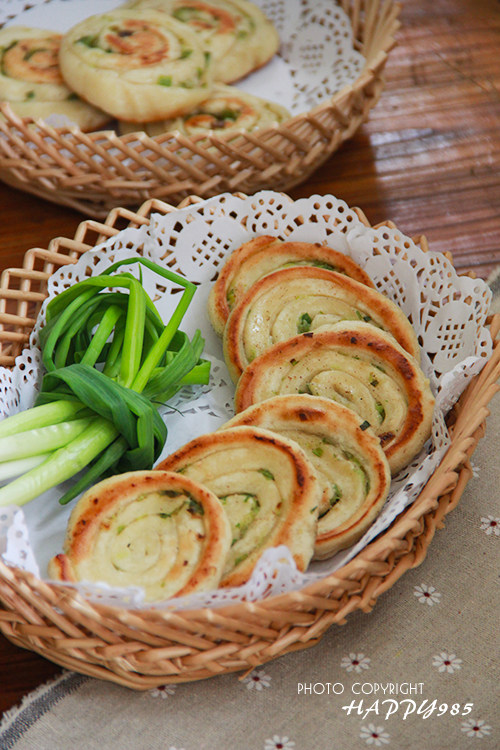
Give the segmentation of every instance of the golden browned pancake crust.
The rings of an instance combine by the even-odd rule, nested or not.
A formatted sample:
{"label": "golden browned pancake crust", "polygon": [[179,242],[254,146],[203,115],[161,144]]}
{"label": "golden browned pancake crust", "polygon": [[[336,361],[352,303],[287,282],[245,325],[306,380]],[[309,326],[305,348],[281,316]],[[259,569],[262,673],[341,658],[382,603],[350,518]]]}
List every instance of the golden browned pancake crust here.
{"label": "golden browned pancake crust", "polygon": [[231,531],[226,514],[218,499],[205,487],[182,475],[161,471],[142,471],[122,474],[103,480],[84,494],[75,507],[69,521],[63,554],[55,556],[49,564],[49,575],[55,580],[101,582],[120,587],[139,586],[144,589],[146,601],[156,601],[216,588],[219,584],[231,541]]}
{"label": "golden browned pancake crust", "polygon": [[383,294],[360,283],[343,274],[316,267],[305,266],[281,269],[260,279],[250,287],[230,314],[224,332],[223,344],[225,360],[232,378],[235,382],[250,362],[276,343],[292,338],[298,334],[324,330],[344,321],[362,321],[390,333],[400,345],[414,357],[419,358],[419,345],[413,328],[401,309]]}
{"label": "golden browned pancake crust", "polygon": [[249,407],[225,424],[221,429],[241,425],[248,425],[268,429],[295,441],[300,445],[315,468],[322,490],[319,513],[318,530],[315,545],[314,559],[324,559],[351,545],[360,538],[376,517],[385,501],[389,490],[391,476],[387,460],[376,435],[355,412],[331,400],[305,394],[288,394],[274,397]]}
{"label": "golden browned pancake crust", "polygon": [[434,399],[428,381],[417,362],[387,333],[365,323],[338,324],[335,330],[304,334],[275,345],[249,365],[238,382],[235,398],[235,410],[239,412],[270,397],[286,393],[307,393],[332,399],[357,412],[371,427],[379,437],[393,474],[399,471],[420,451],[431,432]]}
{"label": "golden browned pancake crust", "polygon": [[227,319],[231,311],[241,298],[256,281],[272,272],[291,266],[306,266],[321,267],[344,274],[374,289],[372,281],[366,272],[348,256],[328,246],[315,243],[292,241],[283,241],[273,236],[263,235],[252,239],[242,245],[231,253],[220,271],[217,279],[211,290],[209,300],[209,314],[212,325],[217,334],[222,336]]}
{"label": "golden browned pancake crust", "polygon": [[230,520],[233,536],[231,548],[220,586],[236,586],[247,582],[263,550],[285,544],[291,552],[299,570],[304,571],[313,555],[321,490],[314,469],[298,444],[267,430],[243,426],[219,431],[196,438],[165,459],[158,468],[163,470],[178,471],[206,486],[219,497]]}

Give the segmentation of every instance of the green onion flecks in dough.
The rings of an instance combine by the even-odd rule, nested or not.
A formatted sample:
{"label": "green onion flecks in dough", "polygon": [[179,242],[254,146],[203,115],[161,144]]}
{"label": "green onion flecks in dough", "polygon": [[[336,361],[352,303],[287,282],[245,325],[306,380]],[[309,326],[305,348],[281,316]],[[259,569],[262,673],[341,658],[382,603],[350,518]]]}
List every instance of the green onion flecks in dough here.
{"label": "green onion flecks in dough", "polygon": [[[374,289],[374,285],[367,273],[348,256],[331,246],[299,241],[283,241],[276,237],[265,235],[255,237],[232,251],[223,266],[210,292],[208,310],[211,323],[216,333],[222,337],[227,319],[231,311],[252,285],[264,276],[286,267],[305,266],[319,267],[344,274]],[[339,240],[332,236],[328,241],[334,246]],[[345,242],[342,236],[341,243]]]}
{"label": "green onion flecks in dough", "polygon": [[401,309],[391,300],[379,292],[346,276],[323,268],[311,267],[293,267],[279,270],[258,280],[242,297],[229,316],[224,332],[224,354],[229,371],[235,382],[250,362],[276,343],[292,338],[298,334],[321,330],[344,321],[361,321],[391,333],[399,344],[414,357],[419,358],[419,347],[414,330]]}
{"label": "green onion flecks in dough", "polygon": [[362,536],[379,512],[388,494],[391,476],[389,466],[379,440],[367,423],[353,411],[331,400],[304,394],[287,394],[271,398],[251,406],[238,414],[221,428],[247,425],[268,429],[298,443],[316,470],[322,491],[319,510],[319,520],[314,555],[316,559],[328,558],[340,550],[350,546]]}
{"label": "green onion flecks in dough", "polygon": [[434,399],[428,381],[417,362],[388,333],[363,322],[338,324],[335,330],[306,333],[274,345],[248,366],[238,382],[235,398],[235,408],[238,413],[253,404],[281,394],[302,393],[329,398],[353,410],[372,428],[379,438],[393,473],[399,471],[420,451],[431,432]]}
{"label": "green onion flecks in dough", "polygon": [[313,555],[321,490],[317,477],[311,464],[298,444],[272,432],[252,427],[236,427],[200,436],[179,449],[156,467],[161,470],[176,471],[206,486],[219,497],[228,516],[232,531],[232,542],[221,583],[224,587],[241,585],[248,580],[263,551],[268,548],[283,545],[288,546],[299,570],[304,571]]}
{"label": "green onion flecks in dough", "polygon": [[207,99],[203,101],[191,112],[173,119],[139,124],[135,123],[119,122],[119,132],[123,134],[135,132],[140,128],[152,137],[167,132],[179,132],[190,137],[207,135],[212,132],[220,134],[244,130],[249,132],[283,122],[290,117],[288,111],[282,106],[223,84],[216,84]]}
{"label": "green onion flecks in dough", "polygon": [[58,57],[61,40],[61,35],[52,31],[20,26],[11,26],[0,30],[0,101],[8,102],[14,113],[19,116],[36,119],[46,119],[51,116],[64,116],[64,124],[74,124],[84,131],[99,129],[109,121],[109,115],[83,101],[65,84],[60,71]]}
{"label": "green onion flecks in dough", "polygon": [[188,26],[162,13],[150,10],[119,9],[108,13],[90,17],[73,27],[63,38],[60,56],[61,71],[68,84],[84,98],[119,119],[137,122],[150,121],[176,116],[190,110],[206,97],[212,83],[211,56],[204,50],[198,37]]}
{"label": "green onion flecks in dough", "polygon": [[155,601],[212,589],[218,587],[231,541],[231,529],[224,510],[216,496],[204,487],[179,474],[159,471],[140,471],[126,473],[106,479],[91,488],[78,502],[71,515],[64,545],[65,553],[56,556],[49,562],[49,575],[56,580],[100,582],[119,587],[138,586],[144,588],[146,601]]}
{"label": "green onion flecks in dough", "polygon": [[279,46],[279,38],[275,28],[258,6],[246,0],[131,0],[125,7],[142,9],[151,8],[169,15],[188,26],[198,34],[205,48],[214,60],[214,80],[226,83],[234,82],[268,62],[277,51]]}

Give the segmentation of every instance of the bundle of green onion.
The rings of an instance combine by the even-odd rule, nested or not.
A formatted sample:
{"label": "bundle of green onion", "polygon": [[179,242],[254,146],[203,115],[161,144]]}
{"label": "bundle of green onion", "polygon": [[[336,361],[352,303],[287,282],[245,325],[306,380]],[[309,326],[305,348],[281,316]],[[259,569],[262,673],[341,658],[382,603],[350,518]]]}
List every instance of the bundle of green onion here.
{"label": "bundle of green onion", "polygon": [[[170,398],[185,384],[207,384],[210,371],[210,362],[200,359],[204,342],[198,330],[191,339],[178,328],[196,290],[194,283],[146,259],[135,258],[115,263],[107,272],[77,283],[51,300],[46,308],[46,323],[39,335],[45,371],[40,394],[34,407],[0,421],[0,481],[18,477],[0,489],[0,507],[10,504],[22,505],[86,468],[86,472],[60,500],[61,505],[67,503],[105,474],[151,468],[163,448],[167,435],[167,429],[156,408]],[[138,262],[184,289],[170,321],[165,325],[139,280],[127,272],[114,273],[119,266]]]}

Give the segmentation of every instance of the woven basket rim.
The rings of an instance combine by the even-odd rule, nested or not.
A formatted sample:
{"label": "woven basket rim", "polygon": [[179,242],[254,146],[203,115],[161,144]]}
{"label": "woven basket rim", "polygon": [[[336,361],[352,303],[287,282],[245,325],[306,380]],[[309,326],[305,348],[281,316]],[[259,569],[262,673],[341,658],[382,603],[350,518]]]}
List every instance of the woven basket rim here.
{"label": "woven basket rim", "polygon": [[[435,473],[430,478],[416,499],[396,517],[387,529],[371,542],[354,558],[337,570],[295,591],[278,594],[255,600],[230,603],[213,608],[208,606],[188,609],[135,608],[121,607],[89,600],[71,584],[62,585],[39,578],[34,574],[0,560],[0,576],[3,567],[18,572],[34,588],[38,589],[46,587],[52,591],[56,597],[69,595],[73,601],[83,603],[87,609],[106,614],[128,613],[144,619],[162,621],[172,616],[181,616],[198,617],[203,613],[210,613],[215,609],[221,615],[234,615],[235,610],[251,612],[255,609],[255,604],[264,609],[295,602],[297,595],[311,596],[333,587],[343,579],[357,581],[355,574],[365,569],[367,561],[384,563],[388,550],[392,547],[397,548],[398,544],[425,514],[435,509],[437,502],[434,484],[438,484]],[[446,481],[442,488],[448,488],[453,481],[453,475],[459,462],[465,460],[467,448],[452,441],[440,465],[446,464]],[[500,377],[500,344],[497,348],[497,370]],[[496,314],[494,324],[500,332],[500,314]],[[462,442],[468,443],[470,438],[466,437]],[[169,603],[176,602],[174,597]]]}
{"label": "woven basket rim", "polygon": [[[472,434],[479,429],[487,414],[487,404],[500,388],[496,383],[500,375],[500,338],[494,346],[493,352],[481,373],[472,380],[459,402],[464,400],[473,385],[485,380],[488,387],[478,401],[473,419],[467,421],[467,428],[462,424],[459,431],[455,425],[450,445],[439,465],[415,500],[396,517],[390,526],[351,560],[337,570],[303,587],[299,591],[288,592],[257,600],[259,607],[272,608],[288,602],[292,604],[297,600],[297,595],[313,596],[346,580],[358,581],[357,575],[366,568],[366,563],[383,563],[392,552],[396,551],[404,538],[424,516],[436,507],[439,496],[449,490],[456,478],[457,468],[466,460]],[[68,596],[70,590],[75,601],[85,602],[85,606],[98,612],[107,613],[127,612],[136,616],[163,620],[173,614],[180,615],[214,611],[213,607],[202,607],[188,610],[133,608],[129,609],[87,600],[69,584],[62,587],[37,577],[14,566],[9,566],[0,560],[0,576],[4,567],[18,572],[28,585],[46,587],[56,595]],[[113,227],[118,217],[126,216],[130,225],[149,223],[148,215],[163,208],[167,213],[204,200],[194,194],[176,207],[154,200],[145,201],[136,213],[118,207],[109,213],[104,226]],[[255,608],[256,601],[240,601],[215,607],[218,614],[232,613],[236,610],[250,612]],[[0,300],[10,272],[24,270],[29,253],[39,248],[33,248],[26,253],[23,269],[6,269],[0,280]],[[500,315],[495,315],[488,321],[494,344],[500,329]],[[80,223],[73,239],[84,236],[86,227],[95,229],[96,222],[90,218]],[[371,226],[361,208],[351,208],[367,226]],[[425,252],[429,249],[425,236],[415,238]],[[375,225],[396,228],[395,223],[389,220]],[[0,321],[0,343],[2,336],[2,325]],[[282,194],[286,198],[294,202],[288,195]],[[248,197],[240,193],[239,197]]]}

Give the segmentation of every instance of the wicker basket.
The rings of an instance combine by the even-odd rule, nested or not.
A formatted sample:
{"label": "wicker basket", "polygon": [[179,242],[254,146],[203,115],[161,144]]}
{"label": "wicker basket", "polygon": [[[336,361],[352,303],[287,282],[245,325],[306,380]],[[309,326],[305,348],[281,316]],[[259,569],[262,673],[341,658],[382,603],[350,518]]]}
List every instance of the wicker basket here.
{"label": "wicker basket", "polygon": [[[23,571],[0,562],[0,630],[12,643],[35,652],[66,668],[142,690],[170,682],[191,681],[229,672],[248,670],[286,653],[314,645],[332,624],[344,624],[347,615],[357,609],[369,612],[380,595],[392,586],[405,571],[422,563],[437,528],[443,527],[443,518],[456,505],[472,473],[469,460],[485,430],[488,404],[498,388],[496,381],[500,376],[500,315],[489,320],[491,334],[495,343],[493,354],[481,372],[470,383],[449,418],[452,442],[443,460],[415,502],[386,531],[341,569],[301,590],[251,603],[240,603],[216,609],[204,609],[169,612],[120,609],[88,602],[73,589],[50,585]],[[93,220],[82,222],[73,239],[55,238],[46,250],[35,248],[26,253],[23,269],[6,269],[0,280],[0,365],[10,366],[24,346],[46,292],[46,281],[59,266],[74,263],[86,250],[128,226],[146,225],[152,212],[166,213],[176,209],[155,199],[145,203],[136,214],[120,207],[112,211],[103,224]],[[200,198],[190,197],[182,205],[198,202]],[[360,219],[369,226],[361,210],[355,209]],[[422,248],[427,249],[425,238],[417,240]]]}
{"label": "wicker basket", "polygon": [[398,25],[399,6],[391,0],[341,0],[340,4],[351,19],[356,48],[366,58],[366,64],[358,80],[310,111],[296,116],[279,126],[266,128],[250,133],[226,134],[192,138],[177,134],[150,137],[142,133],[139,142],[133,134],[119,136],[113,131],[103,131],[86,134],[76,129],[63,132],[42,123],[35,128],[15,115],[7,104],[0,105],[5,121],[0,117],[0,180],[6,183],[54,202],[72,207],[88,216],[103,217],[116,205],[136,207],[148,199],[157,198],[176,204],[193,193],[205,198],[224,192],[242,191],[250,195],[261,189],[287,190],[307,179],[367,118],[370,110],[377,102],[384,85],[383,71]]}

